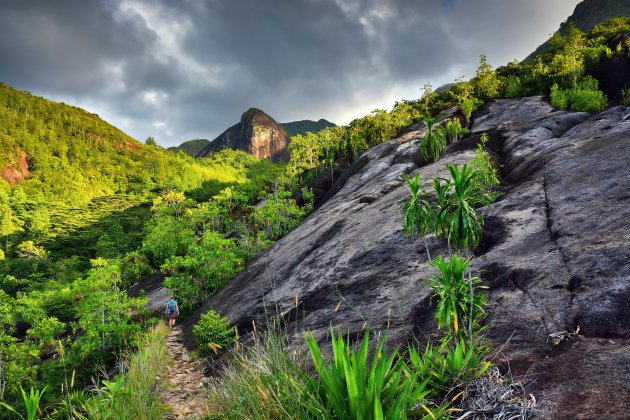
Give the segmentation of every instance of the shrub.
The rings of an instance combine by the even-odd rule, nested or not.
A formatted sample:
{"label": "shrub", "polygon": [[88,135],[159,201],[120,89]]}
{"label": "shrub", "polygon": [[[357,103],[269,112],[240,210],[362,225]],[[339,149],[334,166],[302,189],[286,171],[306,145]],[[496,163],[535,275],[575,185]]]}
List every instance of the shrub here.
{"label": "shrub", "polygon": [[496,73],[487,62],[487,58],[485,55],[481,55],[479,65],[476,71],[476,75],[471,81],[474,91],[476,97],[484,99],[497,97],[501,89],[502,81],[497,77]]}
{"label": "shrub", "polygon": [[127,254],[121,261],[121,280],[123,288],[127,288],[140,281],[152,274],[154,270],[152,269],[146,256],[137,251],[135,251]]}
{"label": "shrub", "polygon": [[473,111],[477,109],[483,102],[473,97],[467,98],[459,102],[459,106],[463,113],[465,117],[467,123],[469,122]]}
{"label": "shrub", "polygon": [[572,91],[570,97],[570,108],[575,111],[581,111],[593,113],[595,112],[599,112],[606,108],[607,104],[607,99],[604,93],[598,90],[594,90],[578,89],[579,90]]}
{"label": "shrub", "polygon": [[444,134],[447,139],[451,143],[458,141],[462,136],[470,132],[467,127],[462,127],[459,119],[453,119],[448,121],[444,127]]}
{"label": "shrub", "polygon": [[56,318],[60,321],[67,323],[76,320],[79,314],[75,294],[70,288],[67,287],[52,291],[48,291],[42,294],[42,300],[41,307],[45,310],[47,315]]}
{"label": "shrub", "polygon": [[484,132],[481,136],[481,143],[475,148],[475,158],[471,161],[471,165],[477,173],[477,186],[479,190],[476,194],[481,197],[488,203],[495,201],[500,194],[491,190],[500,183],[496,168],[493,164],[491,156],[484,148],[488,140],[488,135]]}
{"label": "shrub", "polygon": [[551,88],[550,97],[550,101],[553,106],[562,110],[566,110],[568,108],[569,98],[568,91],[559,89],[557,85],[553,85]]}
{"label": "shrub", "polygon": [[165,286],[172,290],[181,301],[179,305],[182,314],[187,314],[200,305],[203,299],[210,296],[225,285],[235,275],[243,268],[246,255],[243,248],[233,239],[224,239],[222,234],[212,231],[206,231],[201,240],[190,246],[185,256],[174,256],[168,259],[162,267],[162,271],[168,276],[165,281]]}
{"label": "shrub", "polygon": [[193,328],[193,332],[199,349],[202,355],[207,355],[231,344],[236,340],[236,331],[235,327],[231,327],[229,321],[226,317],[222,317],[212,309],[207,313],[202,315],[198,323]]}
{"label": "shrub", "polygon": [[504,80],[504,96],[508,98],[513,98],[525,96],[526,93],[522,84],[521,78],[517,76],[512,75],[508,75]]}
{"label": "shrub", "polygon": [[607,99],[604,93],[599,90],[579,87],[574,89],[559,89],[557,85],[551,87],[550,97],[550,101],[553,106],[562,110],[570,109],[574,111],[590,112],[591,113],[602,111],[607,105]]}

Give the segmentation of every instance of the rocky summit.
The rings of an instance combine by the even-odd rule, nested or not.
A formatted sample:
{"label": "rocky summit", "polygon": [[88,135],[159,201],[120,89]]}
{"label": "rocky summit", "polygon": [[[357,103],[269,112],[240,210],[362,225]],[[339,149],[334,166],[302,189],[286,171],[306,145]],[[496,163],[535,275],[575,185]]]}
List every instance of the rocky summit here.
{"label": "rocky summit", "polygon": [[261,110],[255,108],[251,108],[242,115],[240,122],[229,128],[211,142],[198,153],[196,157],[207,157],[220,150],[226,148],[230,148],[247,152],[261,159],[269,159],[273,161],[287,161],[289,157],[287,145],[289,140],[285,129],[272,118]]}
{"label": "rocky summit", "polygon": [[[485,220],[483,239],[473,258],[474,269],[488,288],[488,337],[497,351],[496,362],[513,374],[538,401],[538,415],[543,418],[626,418],[630,405],[630,253],[630,110],[620,105],[598,114],[556,111],[541,96],[519,99],[489,101],[475,116],[471,135],[450,147],[437,163],[427,164],[419,158],[419,141],[425,130],[418,125],[366,152],[335,184],[324,202],[301,225],[260,255],[183,325],[185,343],[193,344],[191,329],[201,314],[212,308],[234,321],[242,335],[276,309],[282,315],[289,338],[295,345],[303,342],[303,331],[310,330],[320,342],[326,342],[331,326],[357,338],[365,328],[387,331],[391,346],[415,340],[422,346],[435,331],[430,288],[421,282],[432,274],[421,238],[405,237],[401,225],[401,203],[409,196],[401,175],[419,172],[425,180],[446,174],[445,164],[462,164],[471,160],[482,132],[488,134],[501,169],[503,195],[491,206],[483,209]],[[432,256],[448,253],[445,242],[429,236],[428,245]],[[226,141],[244,130],[247,117],[220,137]]]}

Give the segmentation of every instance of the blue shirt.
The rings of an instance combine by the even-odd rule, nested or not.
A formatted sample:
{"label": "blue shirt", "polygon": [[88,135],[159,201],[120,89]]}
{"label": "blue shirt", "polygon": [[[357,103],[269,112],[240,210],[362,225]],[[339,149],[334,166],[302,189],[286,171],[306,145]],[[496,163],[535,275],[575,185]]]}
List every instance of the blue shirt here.
{"label": "blue shirt", "polygon": [[172,299],[167,302],[167,312],[170,313],[168,314],[177,312],[177,302],[173,299]]}

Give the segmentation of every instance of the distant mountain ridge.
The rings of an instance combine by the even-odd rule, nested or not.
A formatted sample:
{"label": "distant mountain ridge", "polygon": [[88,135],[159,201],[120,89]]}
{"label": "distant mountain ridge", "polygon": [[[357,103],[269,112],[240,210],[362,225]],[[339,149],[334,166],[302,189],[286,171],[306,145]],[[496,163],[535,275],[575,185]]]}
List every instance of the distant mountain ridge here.
{"label": "distant mountain ridge", "polygon": [[[584,32],[589,32],[598,24],[602,23],[611,18],[626,16],[630,16],[630,0],[584,0],[577,5],[571,15],[565,21],[561,23],[558,31],[563,34],[565,33],[571,23]],[[537,56],[545,53],[549,47],[549,41],[546,41],[525,59],[524,62],[528,62],[532,60]]]}
{"label": "distant mountain ridge", "polygon": [[250,108],[241,116],[241,121],[226,130],[201,150],[195,157],[208,157],[225,148],[230,148],[247,152],[260,159],[268,159],[272,161],[287,161],[289,156],[288,147],[289,138],[284,128],[271,117],[261,110],[256,108]]}
{"label": "distant mountain ridge", "polygon": [[175,152],[182,151],[191,157],[195,157],[205,147],[210,143],[210,140],[204,139],[192,139],[194,140],[189,140],[182,143],[178,146],[172,146],[167,149]]}
{"label": "distant mountain ridge", "polygon": [[[337,125],[325,119],[321,119],[317,121],[311,120],[304,120],[282,123],[279,124],[285,131],[288,138],[298,135],[303,135],[309,132],[318,132],[327,127],[333,127]],[[200,152],[207,148],[206,152],[220,150],[221,146],[218,144],[213,146],[209,146],[212,141],[205,139],[194,139],[183,142],[178,146],[170,147],[167,149],[175,152],[182,151],[192,157],[196,157],[204,154]],[[222,136],[219,136],[216,140]]]}
{"label": "distant mountain ridge", "polygon": [[303,135],[309,132],[315,133],[320,131],[327,127],[333,127],[337,125],[333,123],[324,119],[319,119],[318,121],[308,120],[302,120],[290,122],[282,123],[281,124],[285,129],[290,138],[291,137],[297,135]]}

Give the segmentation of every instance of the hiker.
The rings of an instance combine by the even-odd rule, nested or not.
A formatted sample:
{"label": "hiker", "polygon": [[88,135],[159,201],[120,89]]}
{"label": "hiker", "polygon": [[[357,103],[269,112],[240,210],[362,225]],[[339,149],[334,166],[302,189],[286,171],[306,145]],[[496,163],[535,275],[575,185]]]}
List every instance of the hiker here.
{"label": "hiker", "polygon": [[174,295],[171,295],[169,300],[166,305],[166,315],[168,318],[168,323],[169,329],[174,329],[176,317],[179,315],[179,310],[177,301],[175,299]]}

